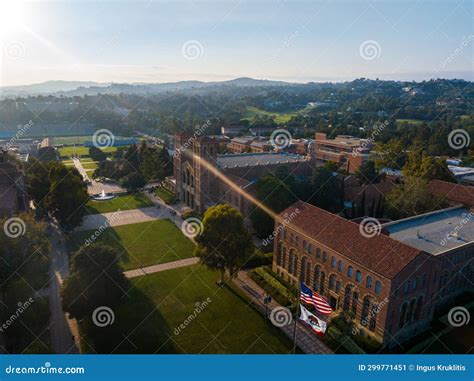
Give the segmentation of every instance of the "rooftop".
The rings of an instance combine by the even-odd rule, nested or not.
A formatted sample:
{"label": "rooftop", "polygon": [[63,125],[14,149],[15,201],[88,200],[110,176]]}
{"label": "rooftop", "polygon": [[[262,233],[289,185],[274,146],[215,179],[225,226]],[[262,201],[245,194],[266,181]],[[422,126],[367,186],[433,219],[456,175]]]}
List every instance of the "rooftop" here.
{"label": "rooftop", "polygon": [[369,238],[362,235],[358,224],[304,202],[299,201],[280,213],[281,218],[285,218],[285,214],[290,216],[293,211],[296,216],[290,221],[289,227],[301,232],[325,246],[335,251],[366,268],[390,279],[397,274],[417,256],[421,253],[421,251],[382,234]]}
{"label": "rooftop", "polygon": [[432,180],[429,184],[429,190],[436,195],[446,197],[449,201],[471,207],[474,207],[474,187],[457,184],[439,180]]}
{"label": "rooftop", "polygon": [[306,161],[305,156],[283,153],[245,153],[241,154],[230,154],[218,155],[217,162],[219,166],[224,168],[233,167],[255,166],[264,165],[281,164],[299,162]]}
{"label": "rooftop", "polygon": [[470,210],[459,206],[438,211],[389,223],[383,225],[384,229],[389,233],[392,238],[418,249],[436,255],[449,249],[453,249],[474,241],[474,212],[470,212]]}

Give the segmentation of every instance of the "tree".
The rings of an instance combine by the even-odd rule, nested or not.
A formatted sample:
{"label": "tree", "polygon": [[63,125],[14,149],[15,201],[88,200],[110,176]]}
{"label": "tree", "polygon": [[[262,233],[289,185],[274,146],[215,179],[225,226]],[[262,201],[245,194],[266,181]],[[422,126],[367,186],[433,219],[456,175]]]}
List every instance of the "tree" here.
{"label": "tree", "polygon": [[79,224],[82,220],[85,210],[82,206],[87,202],[89,198],[86,187],[79,172],[74,168],[68,168],[61,164],[55,163],[50,169],[49,174],[50,188],[45,200],[45,207],[51,215],[57,219],[60,225],[66,228],[71,228]]}
{"label": "tree", "polygon": [[101,162],[105,161],[107,159],[107,155],[100,149],[94,146],[93,146],[89,148],[89,156],[90,156],[92,160],[96,161]]}
{"label": "tree", "polygon": [[242,215],[236,210],[227,204],[210,207],[206,212],[202,221],[203,227],[202,233],[195,238],[197,245],[195,249],[195,255],[200,258],[201,262],[211,269],[220,270],[220,284],[224,283],[225,272],[227,271],[232,278],[240,266],[243,265],[252,253],[254,248],[251,237],[244,225]]}
{"label": "tree", "polygon": [[132,172],[126,176],[121,179],[122,185],[128,190],[135,191],[141,188],[145,185],[146,181],[146,180],[143,175],[139,172]]}
{"label": "tree", "polygon": [[311,181],[313,189],[313,196],[310,202],[315,205],[326,210],[335,212],[340,210],[342,207],[343,194],[342,181],[337,174],[334,173],[323,167],[317,167],[314,172]]}
{"label": "tree", "polygon": [[374,162],[369,160],[361,165],[356,171],[355,174],[356,178],[358,179],[360,184],[365,185],[369,184],[378,183],[379,182],[381,178],[375,168],[375,164]]}
{"label": "tree", "polygon": [[65,281],[61,291],[63,310],[69,313],[71,318],[81,319],[85,317],[90,317],[93,311],[98,307],[103,306],[107,306],[111,308],[118,306],[122,297],[130,287],[129,283],[118,263],[118,252],[110,246],[99,244],[91,244],[93,245],[83,247],[78,251],[73,254],[71,262],[71,274]]}
{"label": "tree", "polygon": [[446,207],[447,203],[445,198],[433,195],[428,189],[428,182],[424,179],[412,177],[407,177],[403,183],[396,186],[387,195],[385,198],[386,212],[391,219],[397,219],[404,218],[429,212]]}
{"label": "tree", "polygon": [[49,171],[50,163],[42,163],[36,158],[33,157],[28,160],[25,167],[26,171],[26,185],[29,197],[32,199],[36,206],[42,214],[44,211],[45,205],[44,205],[46,197],[49,192],[51,184],[49,178]]}

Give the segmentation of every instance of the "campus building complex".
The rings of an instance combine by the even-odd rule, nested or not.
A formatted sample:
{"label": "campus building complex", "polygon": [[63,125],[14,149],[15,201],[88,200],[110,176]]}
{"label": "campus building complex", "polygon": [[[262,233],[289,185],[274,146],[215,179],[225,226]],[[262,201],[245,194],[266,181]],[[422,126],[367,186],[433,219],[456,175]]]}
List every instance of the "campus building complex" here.
{"label": "campus building complex", "polygon": [[279,215],[275,222],[275,232],[273,270],[285,280],[296,285],[301,280],[327,299],[335,312],[347,311],[357,326],[360,333],[371,336],[385,345],[394,346],[429,328],[435,309],[453,300],[455,296],[472,289],[474,278],[472,263],[474,251],[474,210],[461,205],[432,213],[385,224],[377,231],[364,232],[364,226],[303,202],[297,202]]}

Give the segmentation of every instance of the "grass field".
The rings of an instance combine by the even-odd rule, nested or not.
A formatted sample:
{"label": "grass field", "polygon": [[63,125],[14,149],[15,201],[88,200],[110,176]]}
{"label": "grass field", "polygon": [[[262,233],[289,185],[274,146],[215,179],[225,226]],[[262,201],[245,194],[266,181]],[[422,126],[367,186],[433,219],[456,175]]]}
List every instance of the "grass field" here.
{"label": "grass field", "polygon": [[[77,154],[78,156],[85,157],[89,156],[89,147],[87,147],[80,145],[76,145],[78,146],[71,146],[63,147],[59,148],[59,153],[61,158],[68,158],[72,156],[73,154]],[[118,147],[107,147],[100,149],[104,152],[109,153],[114,152],[116,151]]]}
{"label": "grass field", "polygon": [[66,137],[54,137],[53,139],[54,145],[58,145],[67,144],[67,145],[74,144],[82,145],[85,141],[90,140],[88,141],[92,140],[92,136],[70,136]]}
{"label": "grass field", "polygon": [[84,169],[90,169],[95,170],[97,168],[98,164],[98,162],[81,160],[81,163]]}
{"label": "grass field", "polygon": [[120,210],[127,210],[148,207],[153,205],[153,204],[146,195],[139,193],[141,194],[135,194],[129,195],[119,196],[107,201],[101,201],[89,200],[86,206],[88,210],[89,214],[93,214],[104,213],[112,212]]}
{"label": "grass field", "polygon": [[173,193],[168,190],[164,188],[159,187],[155,189],[155,194],[159,197],[167,204],[171,204],[176,198],[176,197]]}
{"label": "grass field", "polygon": [[399,124],[401,124],[405,122],[415,126],[418,125],[420,125],[425,122],[424,121],[416,119],[396,119],[396,122]]}
{"label": "grass field", "polygon": [[[245,296],[234,286],[220,288],[215,283],[219,275],[199,265],[195,265],[161,272],[132,279],[133,286],[125,303],[115,311],[115,323],[105,328],[90,327],[89,334],[83,341],[94,344],[95,350],[101,353],[208,353],[235,353],[278,353],[285,354],[291,352],[291,342],[284,334],[250,306]],[[196,313],[198,305],[200,312]],[[188,318],[194,315],[194,319]]]}
{"label": "grass field", "polygon": [[298,115],[298,112],[290,113],[274,113],[265,111],[254,107],[248,107],[250,106],[246,107],[246,111],[244,114],[242,119],[251,121],[257,116],[265,116],[274,117],[275,123],[279,124],[286,123],[290,120],[292,116]]}
{"label": "grass field", "polygon": [[[126,270],[174,261],[181,259],[189,258],[193,256],[194,244],[182,234],[181,230],[176,227],[170,220],[157,220],[153,221],[119,226],[105,229],[99,236],[95,242],[101,242],[116,248],[120,254],[120,264]],[[95,231],[76,232],[69,242],[69,248],[71,252],[78,249]]]}

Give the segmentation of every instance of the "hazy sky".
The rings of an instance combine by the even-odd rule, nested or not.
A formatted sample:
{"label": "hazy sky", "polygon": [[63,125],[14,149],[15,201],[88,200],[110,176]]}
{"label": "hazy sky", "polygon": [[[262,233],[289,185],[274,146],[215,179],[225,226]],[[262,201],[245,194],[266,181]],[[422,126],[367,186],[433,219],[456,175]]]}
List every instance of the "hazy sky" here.
{"label": "hazy sky", "polygon": [[474,41],[472,1],[402,1],[240,1],[236,0],[222,1],[40,1],[24,2],[0,0],[0,41],[2,50],[0,85],[28,84],[48,80],[88,80],[102,82],[162,82],[192,79],[205,80],[221,80],[243,76],[304,82],[308,81],[341,80],[359,77],[405,79],[421,79],[443,77],[473,79],[473,63]]}

